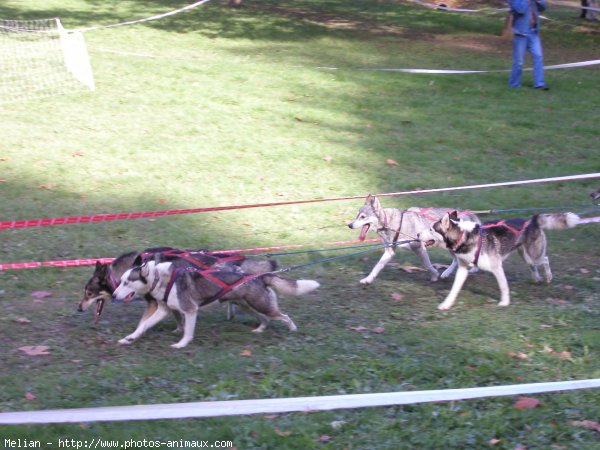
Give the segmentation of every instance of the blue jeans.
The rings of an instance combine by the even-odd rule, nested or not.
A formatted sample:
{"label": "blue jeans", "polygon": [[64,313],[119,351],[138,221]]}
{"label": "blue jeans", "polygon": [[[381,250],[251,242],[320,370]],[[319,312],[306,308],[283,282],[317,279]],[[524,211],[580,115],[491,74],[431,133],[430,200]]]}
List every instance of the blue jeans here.
{"label": "blue jeans", "polygon": [[536,30],[530,30],[529,34],[525,36],[521,35],[514,35],[513,40],[513,63],[509,81],[509,87],[520,87],[523,64],[526,50],[530,53],[533,61],[533,87],[542,87],[545,85],[542,47],[539,35]]}

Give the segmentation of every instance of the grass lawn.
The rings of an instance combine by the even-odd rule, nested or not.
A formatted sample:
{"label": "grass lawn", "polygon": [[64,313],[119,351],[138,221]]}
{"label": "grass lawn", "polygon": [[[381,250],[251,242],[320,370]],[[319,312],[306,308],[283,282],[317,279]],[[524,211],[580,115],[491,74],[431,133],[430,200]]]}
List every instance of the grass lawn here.
{"label": "grass lawn", "polygon": [[[0,109],[0,208],[3,220],[11,220],[316,199],[600,172],[600,104],[598,67],[546,71],[549,92],[507,88],[512,44],[500,37],[504,14],[452,14],[401,1],[283,0],[248,1],[239,9],[217,0],[190,11],[157,21],[84,33],[96,81],[96,92],[80,92],[4,104]],[[470,276],[455,308],[443,313],[436,310],[452,281],[429,282],[426,272],[402,270],[418,261],[405,251],[367,288],[358,283],[379,258],[378,252],[313,266],[290,273],[293,277],[317,279],[323,287],[303,298],[281,298],[281,307],[300,327],[296,334],[275,322],[261,336],[249,332],[255,323],[246,315],[227,322],[223,308],[215,304],[200,313],[194,342],[175,352],[172,320],[161,323],[132,346],[118,346],[116,341],[133,331],[144,305],[108,304],[100,322],[75,311],[92,268],[42,269],[0,272],[0,386],[0,411],[422,390],[600,378],[600,232],[596,223],[549,234],[549,256],[555,277],[551,285],[533,285],[526,266],[515,256],[505,264],[514,304],[498,310],[498,288],[490,273]],[[24,438],[58,443],[58,438],[232,441],[236,449],[298,448],[359,449],[469,448],[592,449],[600,446],[599,432],[576,425],[585,420],[600,422],[600,396],[596,390],[534,396],[541,402],[535,409],[515,409],[515,397],[368,409],[204,419],[35,426],[0,426],[0,440]],[[112,257],[131,250],[154,246],[223,249],[301,244],[318,249],[325,242],[355,239],[358,234],[345,226],[363,202],[354,200],[63,226],[1,230],[0,262]],[[478,210],[591,205],[588,193],[600,183],[590,180],[381,199],[385,207],[440,206]],[[67,29],[110,24],[159,14],[187,4],[183,1],[4,0],[0,5],[0,19],[60,18]],[[579,21],[577,8],[550,7],[542,32],[546,65],[599,59],[600,25]],[[412,74],[367,70],[380,68],[470,69],[495,71],[484,74],[454,75]],[[325,252],[278,257],[282,267],[333,256]],[[36,345],[49,346],[49,355],[29,357],[18,348]],[[432,250],[433,262],[449,263],[448,253]],[[524,72],[524,85],[531,84],[531,72]],[[36,290],[51,294],[37,299]]]}

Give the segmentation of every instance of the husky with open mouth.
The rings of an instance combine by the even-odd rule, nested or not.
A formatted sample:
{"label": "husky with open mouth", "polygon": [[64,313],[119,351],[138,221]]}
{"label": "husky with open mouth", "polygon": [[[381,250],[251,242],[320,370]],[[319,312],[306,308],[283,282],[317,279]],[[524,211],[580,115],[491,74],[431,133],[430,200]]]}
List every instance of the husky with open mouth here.
{"label": "husky with open mouth", "polygon": [[[206,250],[180,250],[170,247],[153,247],[140,252],[134,251],[120,255],[109,264],[96,262],[94,273],[85,285],[83,297],[78,306],[80,312],[87,310],[91,305],[96,304],[95,320],[98,320],[102,312],[105,302],[111,300],[113,293],[120,281],[121,276],[129,269],[137,265],[141,265],[145,260],[152,259],[163,261],[175,258],[184,253],[193,261],[204,266],[214,266],[241,270],[246,273],[257,274],[273,271],[277,268],[277,261],[270,259],[263,259],[228,253],[213,253]],[[143,318],[152,314],[156,309],[156,301],[151,297],[145,299],[148,304]],[[233,308],[228,305],[228,319],[232,318],[234,313]],[[176,319],[180,322],[176,312],[174,312]]]}
{"label": "husky with open mouth", "polygon": [[[376,232],[386,245],[383,255],[373,268],[368,276],[359,281],[363,284],[370,284],[390,261],[394,257],[396,247],[412,250],[420,259],[423,265],[430,273],[432,281],[437,281],[440,276],[437,269],[432,265],[425,247],[417,238],[418,234],[431,228],[432,224],[448,212],[454,210],[442,208],[428,208],[412,207],[405,210],[393,208],[383,208],[378,198],[373,195],[369,195],[353,221],[348,224],[349,229],[361,229],[359,238],[362,242],[370,230]],[[456,258],[452,263],[441,275],[442,279],[449,277],[456,269],[457,265]],[[466,219],[476,222],[480,221],[474,213],[463,211],[458,214]],[[437,235],[435,245],[445,249],[445,244],[441,236]]]}

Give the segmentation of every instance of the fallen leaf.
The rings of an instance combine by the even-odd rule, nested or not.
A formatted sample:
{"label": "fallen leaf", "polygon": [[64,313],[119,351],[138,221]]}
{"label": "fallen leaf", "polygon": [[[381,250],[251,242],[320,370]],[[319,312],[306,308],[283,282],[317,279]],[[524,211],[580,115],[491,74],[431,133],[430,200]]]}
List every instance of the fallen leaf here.
{"label": "fallen leaf", "polygon": [[42,298],[49,297],[53,294],[52,293],[47,291],[33,291],[31,294],[32,297],[40,299]]}
{"label": "fallen leaf", "polygon": [[396,301],[402,301],[403,299],[403,294],[396,292],[395,292],[391,294],[392,299]]}
{"label": "fallen leaf", "polygon": [[349,328],[352,330],[355,331],[366,331],[370,330],[366,327],[362,326],[354,326]]}
{"label": "fallen leaf", "polygon": [[566,305],[570,304],[570,302],[563,299],[557,298],[549,298],[551,297],[547,298],[546,297],[545,301],[552,304],[562,305]]}
{"label": "fallen leaf", "polygon": [[239,353],[241,354],[239,355],[243,356],[248,357],[252,356],[252,351],[249,349],[245,349]]}
{"label": "fallen leaf", "polygon": [[580,273],[585,274],[586,274],[590,273],[589,269],[585,268],[581,268],[579,269]]}
{"label": "fallen leaf", "polygon": [[15,321],[21,324],[28,324],[32,321],[24,317],[20,317],[16,319],[15,320]]}
{"label": "fallen leaf", "polygon": [[371,331],[375,333],[380,334],[384,333],[385,330],[384,327],[376,327],[371,330]]}
{"label": "fallen leaf", "polygon": [[159,204],[166,204],[166,199],[162,198],[159,198]]}
{"label": "fallen leaf", "polygon": [[297,117],[294,117],[295,120],[299,122],[303,122],[303,119],[299,117],[295,116]]}
{"label": "fallen leaf", "polygon": [[74,151],[76,152],[72,153],[72,157],[79,157],[84,156],[84,153],[80,151]]}
{"label": "fallen leaf", "polygon": [[25,399],[29,401],[33,401],[36,400],[36,395],[31,392],[26,392],[24,396]]}
{"label": "fallen leaf", "polygon": [[326,443],[324,442],[329,442],[332,438],[331,436],[327,435],[321,435],[319,438],[319,442]]}
{"label": "fallen leaf", "polygon": [[399,165],[395,160],[391,159],[387,159],[386,162],[389,165],[399,166]]}
{"label": "fallen leaf", "polygon": [[508,352],[507,355],[519,359],[528,359],[528,355],[524,353],[520,352]]}
{"label": "fallen leaf", "polygon": [[599,433],[600,433],[600,424],[597,422],[590,420],[584,420],[580,421],[570,421],[571,425],[588,429],[593,430]]}
{"label": "fallen leaf", "polygon": [[276,428],[275,427],[275,432],[278,436],[285,437],[289,436],[293,433],[290,431],[282,431]]}
{"label": "fallen leaf", "polygon": [[515,408],[520,410],[536,408],[540,403],[539,399],[527,397],[519,397],[519,399],[515,402],[514,407]]}
{"label": "fallen leaf", "polygon": [[53,190],[55,187],[55,185],[51,184],[39,184],[37,187],[40,189],[49,190]]}
{"label": "fallen leaf", "polygon": [[19,350],[30,356],[49,355],[48,351],[49,347],[45,346],[24,346],[17,349]]}
{"label": "fallen leaf", "polygon": [[325,156],[323,159],[323,160],[328,162],[332,160],[333,158],[330,156]]}
{"label": "fallen leaf", "polygon": [[561,351],[563,352],[552,352],[553,355],[557,355],[562,360],[568,360],[572,361],[572,357],[570,352],[566,351]]}
{"label": "fallen leaf", "polygon": [[494,438],[492,439],[488,442],[490,445],[495,445],[501,442],[501,440],[496,438]]}

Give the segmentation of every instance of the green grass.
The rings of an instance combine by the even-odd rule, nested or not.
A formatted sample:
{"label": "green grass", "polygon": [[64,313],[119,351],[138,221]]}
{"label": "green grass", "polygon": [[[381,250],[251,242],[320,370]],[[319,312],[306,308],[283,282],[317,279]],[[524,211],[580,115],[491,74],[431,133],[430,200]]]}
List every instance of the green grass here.
{"label": "green grass", "polygon": [[[254,1],[237,10],[218,2],[157,22],[85,33],[98,90],[4,105],[0,111],[0,210],[4,220],[300,200],[600,172],[598,68],[546,71],[552,91],[508,90],[506,73],[454,76],[387,73],[359,69],[389,67],[450,68],[506,70],[510,65],[510,43],[501,39],[502,16],[447,14],[392,1]],[[318,279],[323,287],[305,298],[280,301],[300,328],[294,335],[275,323],[260,337],[249,332],[254,322],[244,316],[229,323],[218,306],[201,313],[194,341],[185,349],[173,352],[172,322],[162,323],[131,347],[118,347],[115,341],[131,332],[141,313],[141,304],[107,306],[102,322],[93,326],[91,315],[75,311],[91,268],[1,271],[0,411],[12,411],[117,405],[454,388],[600,377],[599,295],[600,259],[597,225],[549,234],[549,255],[556,278],[550,286],[532,284],[524,264],[512,257],[506,264],[514,305],[497,310],[498,288],[489,273],[470,276],[455,308],[444,314],[434,309],[450,288],[450,282],[429,283],[424,272],[404,273],[398,266],[418,262],[406,251],[367,289],[357,283],[379,258],[378,253],[292,272],[293,276]],[[38,439],[79,438],[232,440],[236,448],[484,448],[500,438],[494,448],[590,449],[598,446],[598,433],[571,425],[576,420],[599,420],[600,402],[595,390],[537,396],[542,405],[526,412],[513,408],[513,398],[300,414],[196,420],[0,427],[0,437]],[[293,244],[314,245],[357,237],[345,226],[362,203],[356,200],[113,222],[1,231],[0,260],[6,262],[105,257],[156,245],[221,249]],[[474,209],[544,207],[589,204],[588,192],[598,186],[596,180],[383,199],[384,206],[443,206]],[[155,15],[182,5],[167,1],[2,1],[0,18],[60,17],[67,29],[100,25]],[[598,25],[578,23],[575,10],[551,9],[542,36],[547,64],[597,59]],[[30,357],[16,350],[23,345],[48,345],[49,356]],[[331,254],[281,256],[281,266],[305,262]],[[383,334],[353,331],[356,326],[385,328]],[[53,296],[36,302],[31,291],[48,290]],[[448,263],[447,253],[432,251],[432,260]],[[510,353],[527,353],[528,359],[513,358]],[[35,393],[36,400],[25,400],[25,392]]]}

